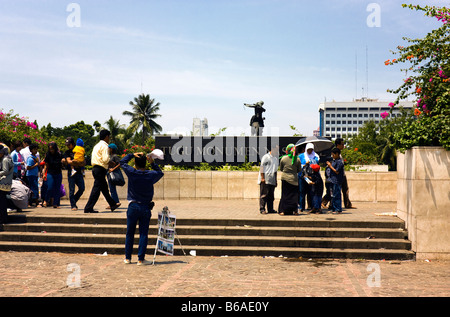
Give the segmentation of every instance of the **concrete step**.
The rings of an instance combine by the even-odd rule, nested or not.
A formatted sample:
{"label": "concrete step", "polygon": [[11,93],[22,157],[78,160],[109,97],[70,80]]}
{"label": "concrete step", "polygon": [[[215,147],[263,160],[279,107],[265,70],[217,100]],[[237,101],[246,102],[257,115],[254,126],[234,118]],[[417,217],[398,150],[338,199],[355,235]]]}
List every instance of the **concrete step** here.
{"label": "concrete step", "polygon": [[[196,236],[186,235],[177,235],[183,245],[192,246],[252,246],[281,247],[335,248],[337,248],[399,249],[409,249],[411,245],[410,241],[403,239],[387,239],[347,238],[300,237],[277,237],[269,236],[265,237],[257,236],[227,236],[223,235],[211,236],[200,235]],[[125,241],[125,234],[74,233],[36,232],[3,232],[1,235],[1,241],[29,242],[68,243],[103,244],[123,244]],[[149,244],[156,244],[156,235],[149,235]],[[138,241],[137,235],[135,240]]]}
{"label": "concrete step", "polygon": [[[177,255],[189,254],[189,251],[195,250],[197,256],[272,256],[282,256],[292,258],[344,258],[348,259],[397,260],[410,260],[414,259],[414,252],[407,250],[389,250],[367,249],[347,249],[325,248],[302,248],[296,247],[292,248],[280,247],[257,247],[203,246],[194,246],[191,248],[185,245],[182,248],[176,245],[174,254]],[[28,252],[53,252],[104,254],[105,251],[109,254],[124,254],[124,244],[104,244],[90,245],[71,243],[58,243],[34,242],[24,243],[18,242],[0,241],[0,251],[6,251],[10,250]],[[154,248],[150,244],[146,255],[153,254]],[[137,244],[133,248],[137,251]]]}
{"label": "concrete step", "polygon": [[[281,217],[277,219],[203,219],[189,218],[177,219],[177,235],[185,250],[197,250],[197,255],[214,256],[238,255],[243,256],[282,256],[291,257],[389,259],[414,259],[414,253],[410,251],[411,245],[402,221],[396,218],[373,219],[369,221],[343,220],[327,214],[325,218],[297,217]],[[123,254],[126,229],[126,216],[122,214],[106,215],[36,215],[18,214],[9,218],[14,222],[0,227],[0,251],[29,251],[91,253],[102,253]],[[156,242],[156,216],[151,220],[148,249],[148,254],[153,253]],[[175,240],[175,254],[183,254],[177,240]],[[137,249],[138,238],[136,235],[135,245]]]}
{"label": "concrete step", "polygon": [[[318,227],[266,227],[232,226],[191,226],[177,225],[177,234],[182,235],[203,235],[256,236],[281,236],[304,237],[336,237],[359,238],[382,238],[403,239],[407,237],[407,232],[401,228],[340,228]],[[20,224],[9,224],[4,226],[4,231],[35,232],[50,232],[83,233],[112,234],[126,234],[126,224],[103,224],[49,223],[22,223]],[[156,224],[151,226],[150,230],[157,230]]]}
{"label": "concrete step", "polygon": [[[326,217],[313,219],[307,214],[294,217],[278,217],[278,219],[215,219],[189,218],[177,219],[177,226],[181,225],[204,226],[235,226],[258,227],[317,227],[340,228],[399,228],[404,229],[404,221],[393,217],[388,219],[382,218],[375,220],[346,220],[339,219],[339,216],[329,215],[323,215]],[[29,215],[23,214],[10,215],[10,223],[73,223],[96,224],[126,224],[126,215],[120,215],[108,217],[104,215],[96,216],[95,214],[83,215],[69,215],[65,216],[57,215]],[[150,225],[156,224],[157,220],[156,213],[154,213],[150,221]]]}

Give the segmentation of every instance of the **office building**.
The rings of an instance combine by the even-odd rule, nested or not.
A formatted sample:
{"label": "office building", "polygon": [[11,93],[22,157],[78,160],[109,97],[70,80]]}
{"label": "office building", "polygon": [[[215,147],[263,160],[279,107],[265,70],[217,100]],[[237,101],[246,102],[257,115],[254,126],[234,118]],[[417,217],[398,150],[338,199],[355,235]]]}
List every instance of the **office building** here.
{"label": "office building", "polygon": [[205,118],[202,120],[198,118],[194,118],[193,121],[193,126],[192,135],[195,136],[208,136],[208,122],[206,118]]}
{"label": "office building", "polygon": [[[381,101],[374,99],[363,98],[348,102],[339,102],[333,101],[329,102],[325,101],[319,105],[319,124],[320,136],[327,136],[333,139],[354,134],[358,134],[360,128],[367,121],[372,120],[378,123],[382,119],[380,114],[386,111],[390,112],[389,102]],[[399,107],[412,108],[415,102],[404,101],[399,103],[394,109],[390,117],[395,117],[400,115]]]}

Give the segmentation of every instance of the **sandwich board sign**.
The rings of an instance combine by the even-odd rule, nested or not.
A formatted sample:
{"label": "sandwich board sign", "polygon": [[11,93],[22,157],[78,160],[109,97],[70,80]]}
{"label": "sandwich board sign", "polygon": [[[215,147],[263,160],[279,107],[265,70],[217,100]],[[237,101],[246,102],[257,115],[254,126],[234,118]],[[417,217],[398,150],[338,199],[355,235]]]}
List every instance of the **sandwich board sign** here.
{"label": "sandwich board sign", "polygon": [[176,215],[171,214],[168,209],[168,207],[164,207],[162,211],[158,213],[158,233],[153,262],[154,263],[157,251],[164,254],[173,256],[174,252],[174,242],[176,234],[175,228],[176,226]]}

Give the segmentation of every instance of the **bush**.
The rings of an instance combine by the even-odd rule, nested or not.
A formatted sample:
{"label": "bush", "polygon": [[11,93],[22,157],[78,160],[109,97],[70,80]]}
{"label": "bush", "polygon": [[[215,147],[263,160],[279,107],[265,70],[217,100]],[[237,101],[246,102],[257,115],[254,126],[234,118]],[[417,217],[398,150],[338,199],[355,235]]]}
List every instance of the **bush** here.
{"label": "bush", "polygon": [[26,138],[28,138],[34,143],[38,144],[40,150],[47,150],[47,146],[48,140],[45,140],[38,129],[37,124],[28,120],[28,119],[24,117],[20,117],[18,114],[14,114],[12,110],[8,112],[0,111],[0,140],[3,142],[10,143],[8,142],[22,141]]}
{"label": "bush", "polygon": [[398,51],[393,53],[399,55],[396,59],[385,61],[386,65],[401,63],[407,63],[412,64],[407,68],[402,70],[412,73],[397,90],[387,90],[392,93],[398,94],[396,101],[388,105],[392,108],[396,106],[400,100],[412,96],[416,98],[416,106],[413,113],[407,118],[407,122],[400,127],[392,134],[395,147],[402,152],[414,146],[443,146],[446,150],[450,150],[450,10],[444,7],[440,8],[434,7],[404,4],[403,7],[425,12],[425,16],[436,18],[442,22],[442,26],[426,35],[424,39],[415,39],[403,38],[411,45],[407,47],[397,46]]}

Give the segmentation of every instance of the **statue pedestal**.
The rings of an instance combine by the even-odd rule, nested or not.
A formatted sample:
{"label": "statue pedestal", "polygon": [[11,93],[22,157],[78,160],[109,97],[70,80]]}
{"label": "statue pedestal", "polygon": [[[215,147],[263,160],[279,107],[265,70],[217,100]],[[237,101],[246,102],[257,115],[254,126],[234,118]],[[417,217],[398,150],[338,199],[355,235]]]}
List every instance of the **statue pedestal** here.
{"label": "statue pedestal", "polygon": [[446,151],[441,147],[414,147],[403,154],[398,152],[397,169],[397,216],[404,220],[408,230],[409,238],[412,242],[412,249],[416,254],[416,259],[433,259],[450,260],[450,151]]}

